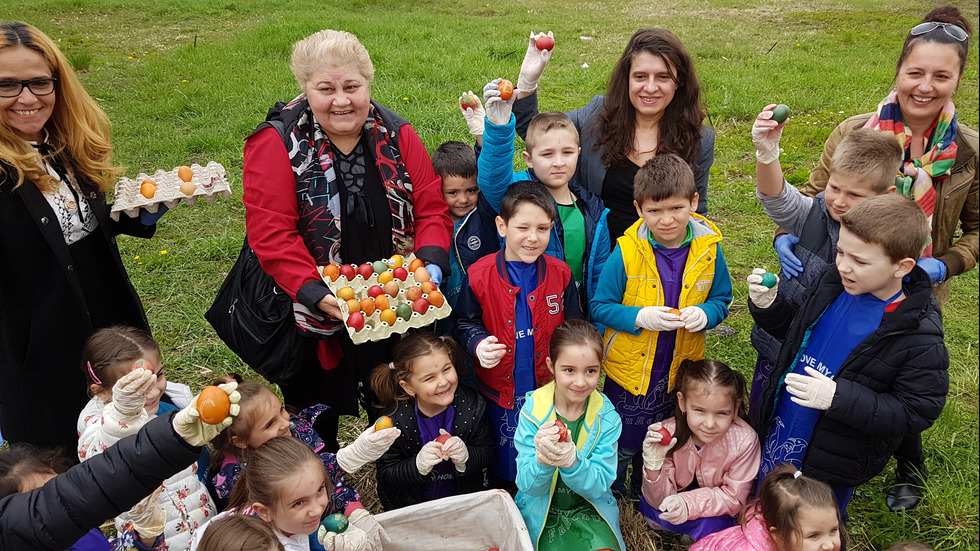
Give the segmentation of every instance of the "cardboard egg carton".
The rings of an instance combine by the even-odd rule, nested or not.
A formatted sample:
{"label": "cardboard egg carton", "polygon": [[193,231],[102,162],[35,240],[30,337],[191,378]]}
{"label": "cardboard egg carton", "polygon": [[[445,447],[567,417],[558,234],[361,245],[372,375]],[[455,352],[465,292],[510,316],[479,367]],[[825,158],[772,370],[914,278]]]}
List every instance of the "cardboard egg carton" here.
{"label": "cardboard egg carton", "polygon": [[[430,304],[426,312],[421,314],[413,310],[408,320],[396,315],[394,325],[381,321],[381,310],[377,309],[370,315],[365,317],[364,327],[358,332],[347,324],[351,314],[348,305],[345,301],[340,301],[340,308],[344,325],[351,339],[355,344],[386,339],[395,333],[402,334],[411,328],[419,328],[427,326],[440,319],[448,317],[452,310],[447,301],[438,307]],[[354,298],[359,301],[369,296],[368,289],[374,285],[378,285],[379,273],[374,273],[367,279],[357,274],[352,280],[340,274],[335,281],[325,276],[323,280],[335,295],[344,287],[350,287],[354,292]],[[413,273],[409,272],[405,281],[394,279],[399,288],[397,296],[383,295],[389,298],[390,310],[396,310],[399,305],[405,304],[411,307],[413,302],[407,299],[407,291],[413,287],[421,287],[422,283],[416,281]],[[414,258],[414,254],[403,259],[406,268]],[[420,295],[428,300],[428,293]],[[322,266],[319,272],[323,272]]]}
{"label": "cardboard egg carton", "polygon": [[[191,194],[186,194],[180,189],[183,182],[178,175],[179,166],[169,171],[158,170],[151,176],[141,173],[133,179],[123,177],[115,184],[114,201],[110,214],[114,220],[118,220],[121,212],[130,217],[137,217],[141,208],[155,214],[161,204],[173,209],[181,200],[192,206],[202,196],[208,203],[213,203],[219,195],[228,200],[231,196],[230,184],[226,178],[226,169],[220,164],[213,161],[202,167],[198,164],[190,165],[193,175],[190,182],[196,187]],[[152,198],[146,198],[140,192],[141,183],[147,179],[155,181],[157,188]]]}

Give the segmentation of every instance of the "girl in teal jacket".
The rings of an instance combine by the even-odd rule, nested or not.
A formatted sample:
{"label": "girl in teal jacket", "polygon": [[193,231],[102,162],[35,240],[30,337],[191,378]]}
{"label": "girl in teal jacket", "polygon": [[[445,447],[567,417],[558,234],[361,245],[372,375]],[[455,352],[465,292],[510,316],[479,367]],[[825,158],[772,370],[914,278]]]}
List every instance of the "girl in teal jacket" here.
{"label": "girl in teal jacket", "polygon": [[593,326],[581,320],[567,320],[556,328],[550,341],[547,365],[555,380],[529,394],[521,411],[515,437],[517,452],[517,494],[515,500],[527,526],[536,550],[605,549],[622,551],[626,549],[619,526],[619,510],[611,489],[616,476],[617,444],[622,428],[620,417],[610,402],[596,389],[601,372],[602,344],[601,336]]}

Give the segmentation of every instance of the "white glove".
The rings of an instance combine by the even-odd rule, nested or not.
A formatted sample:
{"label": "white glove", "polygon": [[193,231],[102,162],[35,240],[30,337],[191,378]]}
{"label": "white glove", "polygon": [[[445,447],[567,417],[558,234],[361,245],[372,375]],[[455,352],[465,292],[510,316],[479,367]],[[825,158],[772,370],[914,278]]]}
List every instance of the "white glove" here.
{"label": "white glove", "polygon": [[317,538],[326,551],[371,551],[372,549],[369,545],[367,536],[363,530],[355,525],[351,522],[343,533],[337,533],[328,531],[322,526],[318,527]]}
{"label": "white glove", "polygon": [[515,102],[518,94],[516,90],[508,100],[504,100],[499,97],[500,93],[497,87],[502,79],[497,78],[487,84],[484,88],[484,101],[487,121],[496,126],[502,126],[509,123],[511,116],[513,103]]}
{"label": "white glove", "polygon": [[[469,457],[467,445],[457,436],[453,436],[443,444],[443,452],[444,456],[453,461],[457,471],[461,473],[466,472],[466,463]],[[450,434],[443,429],[440,429],[440,434]]]}
{"label": "white glove", "polygon": [[155,538],[164,532],[167,518],[165,513],[162,508],[160,501],[160,495],[163,488],[161,485],[148,496],[132,507],[129,511],[129,515],[133,523],[133,527],[141,538]]}
{"label": "white glove", "polygon": [[575,465],[577,458],[577,449],[574,443],[569,440],[557,442],[556,447],[557,449],[554,458],[553,466],[560,468],[570,468]]}
{"label": "white glove", "polygon": [[435,441],[431,441],[422,446],[416,457],[416,465],[418,470],[421,475],[426,476],[431,472],[433,468],[444,460],[443,455],[443,447],[441,443]]}
{"label": "white glove", "polygon": [[787,392],[792,395],[791,400],[797,404],[806,407],[819,410],[826,410],[831,406],[836,390],[836,382],[817,370],[808,366],[804,369],[810,376],[793,373],[786,375],[785,379]]}
{"label": "white glove", "polygon": [[777,295],[779,280],[778,274],[776,277],[776,283],[770,288],[761,284],[762,280],[762,274],[766,274],[766,270],[761,268],[755,268],[751,275],[747,276],[746,280],[748,284],[749,297],[750,301],[758,307],[764,309],[770,307],[775,300]]}
{"label": "white glove", "polygon": [[356,509],[348,518],[350,524],[348,530],[354,525],[365,533],[367,541],[367,548],[371,551],[382,551],[384,544],[392,542],[383,527],[378,523],[374,516],[369,513],[366,509]]}
{"label": "white glove", "polygon": [[[466,95],[460,96],[458,104],[465,120],[469,131],[472,136],[477,139],[482,139],[485,129],[485,124],[484,120],[486,113],[482,103],[476,95],[472,91],[468,91]],[[464,108],[461,102],[464,98],[470,95],[477,100],[477,108],[468,107]]]}
{"label": "white glove", "polygon": [[677,439],[673,437],[668,445],[661,445],[663,435],[659,432],[662,428],[662,424],[658,422],[648,426],[647,433],[643,441],[642,448],[642,454],[644,467],[652,471],[658,471],[662,469],[667,454],[677,443]]}
{"label": "white glove", "polygon": [[[537,89],[537,84],[552,54],[552,50],[539,50],[536,45],[537,38],[545,33],[536,34],[531,31],[527,51],[521,66],[517,87],[521,91],[528,92],[532,92]],[[553,34],[550,30],[546,35],[553,38]]]}
{"label": "white glove", "polygon": [[786,122],[781,123],[771,120],[774,108],[777,104],[770,104],[758,115],[752,129],[752,138],[757,150],[756,154],[758,162],[762,164],[770,164],[778,160],[780,152],[779,146],[781,134]]}
{"label": "white glove", "polygon": [[503,344],[498,343],[497,338],[492,335],[480,341],[475,350],[478,361],[483,368],[492,368],[499,364],[500,360],[503,356],[507,347]]}
{"label": "white glove", "polygon": [[652,331],[673,331],[681,328],[685,325],[680,316],[674,313],[668,312],[671,308],[663,306],[651,306],[641,308],[637,314],[635,322],[635,327],[642,328]]}
{"label": "white glove", "polygon": [[684,328],[691,332],[696,332],[700,331],[706,327],[708,320],[707,315],[703,309],[697,306],[689,306],[680,310],[681,312],[681,321],[684,322]]}
{"label": "white glove", "polygon": [[658,508],[661,512],[660,518],[672,524],[677,525],[682,524],[689,520],[689,512],[688,507],[685,501],[680,495],[675,494],[665,497]]}
{"label": "white glove", "polygon": [[156,385],[157,375],[150,369],[144,369],[140,368],[129,372],[115,382],[112,389],[112,404],[122,419],[138,416],[144,407],[147,393]]}
{"label": "white glove", "polygon": [[235,380],[217,386],[228,394],[231,404],[228,416],[220,424],[210,425],[201,421],[197,406],[200,395],[195,396],[188,406],[176,414],[173,420],[173,425],[175,432],[193,446],[204,446],[225,428],[233,422],[233,418],[239,414],[240,410],[238,403],[241,397],[240,393],[236,390],[238,384]]}
{"label": "white glove", "polygon": [[384,454],[401,434],[400,430],[394,427],[377,431],[372,423],[368,428],[361,433],[355,441],[338,451],[335,456],[339,465],[346,473],[354,473],[369,462],[375,461]]}
{"label": "white glove", "polygon": [[538,461],[545,465],[554,466],[557,459],[559,450],[557,446],[559,430],[555,424],[554,419],[541,425],[536,433],[534,437],[535,456]]}

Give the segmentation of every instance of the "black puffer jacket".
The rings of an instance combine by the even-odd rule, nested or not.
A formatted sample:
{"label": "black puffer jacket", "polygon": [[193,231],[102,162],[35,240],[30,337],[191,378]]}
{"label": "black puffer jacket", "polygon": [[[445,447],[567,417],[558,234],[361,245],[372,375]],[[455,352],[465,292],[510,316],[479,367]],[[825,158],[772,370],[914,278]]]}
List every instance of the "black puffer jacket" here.
{"label": "black puffer jacket", "polygon": [[[377,462],[378,496],[386,510],[412,505],[424,501],[424,483],[434,476],[434,471],[426,476],[421,475],[416,466],[416,456],[422,446],[421,437],[416,416],[414,401],[401,402],[392,417],[393,425],[401,430],[401,435],[389,449]],[[484,470],[489,464],[495,450],[488,421],[486,417],[486,405],[482,397],[463,385],[458,385],[453,402],[455,410],[452,435],[460,437],[466,445],[469,455],[465,473],[460,474],[453,468],[456,495],[484,490]]]}
{"label": "black puffer jacket", "polygon": [[[878,329],[851,351],[835,378],[837,386],[831,407],[820,414],[803,461],[802,473],[834,486],[854,487],[868,481],[882,470],[904,437],[928,429],[942,412],[949,386],[948,369],[949,360],[943,337],[941,314],[927,274],[916,266],[903,286],[907,295],[894,312],[885,314]],[[760,402],[762,423],[756,427],[763,443],[772,420],[777,392],[784,388],[783,378],[796,365],[802,346],[824,311],[844,290],[836,266],[830,266],[798,310],[780,296],[769,309],[759,309],[749,302],[750,310],[758,325],[784,343],[777,365],[764,389]]]}
{"label": "black puffer jacket", "polygon": [[147,496],[167,478],[188,467],[200,458],[201,448],[192,446],[176,434],[172,426],[173,413],[150,420],[136,435],[123,439],[100,454],[56,477],[41,487],[30,492],[11,495],[0,500],[0,550],[46,550],[61,551],[68,548],[89,531],[133,506]]}

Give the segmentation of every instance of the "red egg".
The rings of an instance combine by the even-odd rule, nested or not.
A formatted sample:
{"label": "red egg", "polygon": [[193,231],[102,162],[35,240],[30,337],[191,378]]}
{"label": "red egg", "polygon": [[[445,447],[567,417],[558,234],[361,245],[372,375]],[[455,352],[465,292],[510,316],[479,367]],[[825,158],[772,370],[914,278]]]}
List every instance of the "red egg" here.
{"label": "red egg", "polygon": [[353,280],[356,275],[356,270],[354,266],[350,264],[344,264],[340,266],[339,274],[349,280]]}
{"label": "red egg", "polygon": [[363,312],[354,312],[348,317],[347,322],[348,327],[352,328],[356,331],[360,331],[365,326],[365,320]]}
{"label": "red egg", "polygon": [[413,311],[421,314],[425,314],[428,310],[430,303],[425,297],[421,297],[412,302],[412,307]]}
{"label": "red egg", "polygon": [[364,263],[357,268],[357,274],[361,276],[362,278],[366,280],[371,277],[374,273],[374,269],[370,263]]}
{"label": "red egg", "polygon": [[568,431],[567,426],[564,422],[559,419],[555,419],[555,426],[559,428],[558,437],[559,442],[564,441],[568,435]]}
{"label": "red egg", "polygon": [[428,294],[437,289],[437,286],[431,281],[427,281],[421,284],[421,289],[424,294]]}
{"label": "red egg", "polygon": [[367,293],[369,297],[374,298],[384,293],[384,288],[379,285],[373,285],[368,289]]}
{"label": "red egg", "polygon": [[422,292],[421,288],[417,286],[413,286],[408,288],[406,292],[406,299],[409,301],[415,301],[422,297]]}
{"label": "red egg", "polygon": [[662,428],[657,432],[662,435],[662,438],[659,445],[665,446],[669,445],[672,439],[672,436],[668,429]]}
{"label": "red egg", "polygon": [[407,280],[408,274],[408,270],[403,267],[398,267],[393,269],[393,274],[394,278],[403,281]]}
{"label": "red egg", "polygon": [[441,434],[434,440],[437,442],[444,445],[451,437],[451,435],[447,434]]}
{"label": "red egg", "polygon": [[209,386],[202,390],[198,398],[197,409],[202,421],[210,425],[215,425],[219,424],[228,416],[230,409],[230,399],[225,391],[216,386]]}

